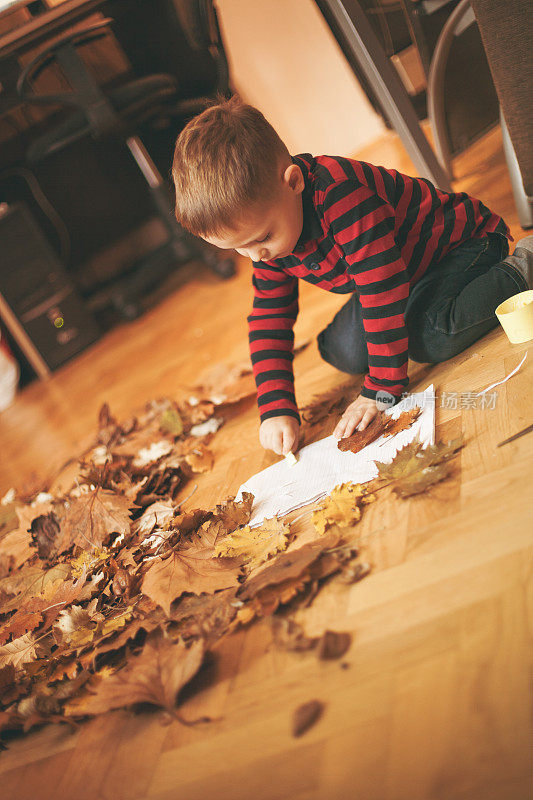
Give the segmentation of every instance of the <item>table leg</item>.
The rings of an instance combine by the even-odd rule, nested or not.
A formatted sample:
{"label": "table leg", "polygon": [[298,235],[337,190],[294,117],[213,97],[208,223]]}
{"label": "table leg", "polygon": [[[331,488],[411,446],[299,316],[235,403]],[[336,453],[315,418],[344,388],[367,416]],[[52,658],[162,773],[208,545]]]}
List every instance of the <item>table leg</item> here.
{"label": "table leg", "polygon": [[451,189],[449,179],[437,159],[422,130],[410,99],[400,79],[385,53],[357,0],[316,0],[317,5],[336,38],[350,64],[355,63],[359,66],[379,100],[388,119],[400,137],[420,176],[428,179],[440,189],[447,191]]}

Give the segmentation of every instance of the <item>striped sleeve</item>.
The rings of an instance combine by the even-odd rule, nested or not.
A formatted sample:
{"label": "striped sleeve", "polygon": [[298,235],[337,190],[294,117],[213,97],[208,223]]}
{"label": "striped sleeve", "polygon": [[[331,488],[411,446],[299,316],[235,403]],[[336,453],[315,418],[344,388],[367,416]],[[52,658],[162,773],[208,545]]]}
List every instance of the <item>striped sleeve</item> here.
{"label": "striped sleeve", "polygon": [[361,393],[364,397],[375,399],[377,391],[384,390],[399,398],[408,386],[408,336],[404,316],[409,293],[409,274],[394,236],[395,216],[394,208],[367,186],[354,181],[343,181],[333,185],[327,193],[324,202],[324,215],[348,265],[348,272],[355,281],[362,308],[363,325],[368,353],[369,372],[365,377]]}
{"label": "striped sleeve", "polygon": [[300,421],[295,397],[293,367],[294,324],[298,313],[298,279],[282,270],[261,262],[254,262],[252,282],[254,295],[252,312],[247,318],[252,366],[257,389],[257,398],[261,421],[277,416],[284,415],[292,416]]}

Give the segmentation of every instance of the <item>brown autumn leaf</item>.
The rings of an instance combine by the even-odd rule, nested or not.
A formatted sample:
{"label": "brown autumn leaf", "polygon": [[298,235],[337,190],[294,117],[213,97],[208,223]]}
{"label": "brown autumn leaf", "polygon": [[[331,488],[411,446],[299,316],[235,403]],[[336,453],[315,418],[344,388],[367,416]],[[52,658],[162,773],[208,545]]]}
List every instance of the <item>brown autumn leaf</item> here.
{"label": "brown autumn leaf", "polygon": [[174,517],[174,506],[166,501],[156,501],[145,508],[143,513],[132,525],[132,533],[139,534],[142,540],[145,536],[149,536],[156,527],[161,528],[167,527]]}
{"label": "brown autumn leaf", "polygon": [[42,595],[49,584],[59,581],[66,581],[71,576],[71,566],[67,563],[60,563],[47,570],[43,570],[42,565],[28,566],[0,580],[0,593],[14,596],[4,599],[0,604],[0,613],[5,614],[18,608],[29,598]]}
{"label": "brown autumn leaf", "polygon": [[87,657],[82,656],[82,660],[88,665],[94,663],[96,658],[108,652],[118,650],[136,637],[139,631],[143,630],[149,633],[160,625],[163,620],[161,611],[161,620],[156,614],[152,614],[149,618],[144,619],[134,618],[121,627],[118,624],[119,620],[112,620],[116,630],[109,631],[109,625],[105,628],[106,634],[98,638],[97,636],[93,641],[93,645]]}
{"label": "brown autumn leaf", "polygon": [[423,443],[417,438],[399,450],[391,463],[375,462],[380,478],[389,483],[393,483],[393,489],[400,497],[405,498],[425,491],[433,485],[449,476],[452,471],[452,465],[448,463],[464,445],[464,438],[460,436],[447,443],[442,442],[424,447]]}
{"label": "brown autumn leaf", "polygon": [[218,639],[228,630],[230,624],[237,614],[237,608],[235,604],[236,586],[226,590],[218,591],[214,595],[184,596],[171,607],[172,626],[168,629],[173,633],[177,632],[181,638],[201,637],[206,641]]}
{"label": "brown autumn leaf", "polygon": [[214,516],[221,521],[227,532],[230,533],[239,527],[248,523],[251,515],[254,497],[253,493],[243,492],[241,501],[237,501],[232,497],[227,499],[223,504],[217,504]]}
{"label": "brown autumn leaf", "polygon": [[0,647],[0,668],[10,664],[17,669],[21,667],[25,664],[33,660],[37,657],[35,647],[36,643],[32,633],[27,633],[22,636]]}
{"label": "brown autumn leaf", "polygon": [[4,536],[0,543],[1,555],[9,570],[15,571],[27,561],[35,555],[35,549],[32,545],[32,539],[30,533],[23,528],[19,527],[11,531]]}
{"label": "brown autumn leaf", "polygon": [[356,453],[382,436],[391,436],[411,426],[422,411],[418,406],[403,412],[395,420],[390,414],[379,411],[363,431],[354,431],[351,436],[340,439],[338,443],[338,449],[342,451],[349,451]]}
{"label": "brown autumn leaf", "polygon": [[350,527],[356,524],[361,519],[361,505],[374,501],[376,495],[368,494],[364,484],[345,483],[335,487],[330,494],[313,510],[313,523],[316,530],[319,534],[324,534],[331,526]]}
{"label": "brown autumn leaf", "polygon": [[86,609],[78,605],[73,605],[60,611],[53,625],[53,630],[58,642],[64,643],[78,647],[92,640],[97,623],[104,616],[96,612],[96,605],[97,601],[95,598]]}
{"label": "brown autumn leaf", "polygon": [[209,471],[212,469],[214,462],[214,457],[212,451],[200,443],[197,443],[192,451],[186,454],[184,458],[185,461],[193,473],[204,473]]}
{"label": "brown autumn leaf", "polygon": [[77,716],[101,714],[113,709],[130,706],[137,703],[145,702],[173,711],[180,689],[194,676],[201,666],[204,655],[204,645],[201,640],[195,641],[188,649],[182,641],[175,644],[160,636],[148,641],[139,656],[131,657],[125,667],[108,677],[104,677],[95,687],[93,694],[86,694],[67,703],[65,710],[66,716]]}
{"label": "brown autumn leaf", "polygon": [[98,487],[94,490],[86,493],[65,504],[64,508],[59,513],[59,517],[61,532],[61,540],[58,547],[58,553],[64,552],[75,544],[85,550],[103,547],[104,543],[113,532],[126,535],[130,533],[129,501],[125,497]]}
{"label": "brown autumn leaf", "polygon": [[286,548],[290,531],[289,523],[275,518],[264,521],[261,525],[252,529],[247,525],[234,531],[216,542],[215,551],[216,556],[236,557],[241,559],[251,569],[256,568],[272,556]]}
{"label": "brown autumn leaf", "polygon": [[42,619],[42,614],[37,611],[30,611],[24,608],[20,608],[11,617],[0,626],[0,645],[6,643],[10,638],[17,639],[26,633],[34,630],[40,623]]}
{"label": "brown autumn leaf", "polygon": [[85,573],[83,573],[76,581],[68,580],[48,583],[42,595],[32,597],[27,600],[22,608],[29,612],[36,612],[41,613],[44,618],[44,622],[41,632],[46,631],[52,624],[63,608],[78,599],[83,591],[85,580]]}
{"label": "brown autumn leaf", "polygon": [[0,540],[7,533],[17,527],[17,522],[18,518],[15,509],[15,502],[4,503],[5,501],[0,506]]}
{"label": "brown autumn leaf", "polygon": [[47,560],[57,553],[57,543],[60,530],[59,524],[56,516],[53,511],[36,517],[32,522],[30,528],[31,537],[34,544],[37,548],[37,552],[40,559]]}
{"label": "brown autumn leaf", "polygon": [[397,418],[393,419],[391,416],[389,422],[387,422],[387,426],[383,435],[387,437],[395,435],[400,432],[409,428],[419,416],[421,412],[421,408],[415,405],[414,407],[400,413]]}
{"label": "brown autumn leaf", "polygon": [[268,617],[274,614],[279,607],[291,602],[296,597],[304,593],[309,583],[312,579],[309,573],[304,571],[301,575],[276,583],[268,585],[262,588],[252,597],[244,608],[249,608],[253,609],[253,616],[262,617]]}
{"label": "brown autumn leaf", "polygon": [[323,634],[318,643],[317,655],[319,659],[326,660],[337,659],[341,657],[347,652],[351,645],[352,637],[349,632],[338,632],[327,630]]}
{"label": "brown autumn leaf", "polygon": [[215,557],[214,538],[205,530],[191,538],[190,544],[178,546],[166,559],[154,563],[145,574],[141,587],[141,591],[164,609],[165,613],[170,617],[170,604],[185,592],[199,595],[203,593],[211,594],[216,591],[237,585],[240,566],[236,559],[219,558]]}
{"label": "brown autumn leaf", "polygon": [[255,393],[256,389],[251,367],[247,361],[242,363],[231,365],[220,363],[211,367],[203,373],[200,379],[200,384],[192,390],[197,394],[207,398],[216,405],[235,403],[242,399]]}
{"label": "brown autumn leaf", "polygon": [[124,432],[111,413],[110,408],[107,402],[104,402],[99,410],[98,419],[98,426],[97,441],[101,444],[108,446],[119,438]]}
{"label": "brown autumn leaf", "polygon": [[182,537],[186,536],[194,531],[196,531],[209,515],[209,511],[201,509],[195,509],[187,512],[181,512],[176,515],[172,521],[171,526],[180,532]]}
{"label": "brown autumn leaf", "polygon": [[282,584],[286,581],[292,581],[301,577],[315,561],[319,559],[326,550],[335,546],[341,538],[341,533],[337,530],[333,530],[316,540],[310,542],[295,550],[281,554],[271,562],[267,562],[265,566],[244,584],[239,596],[243,600],[251,598],[267,587]]}
{"label": "brown autumn leaf", "polygon": [[292,736],[297,737],[302,735],[317,722],[322,715],[325,706],[323,702],[318,700],[313,700],[301,705],[294,711],[292,719]]}

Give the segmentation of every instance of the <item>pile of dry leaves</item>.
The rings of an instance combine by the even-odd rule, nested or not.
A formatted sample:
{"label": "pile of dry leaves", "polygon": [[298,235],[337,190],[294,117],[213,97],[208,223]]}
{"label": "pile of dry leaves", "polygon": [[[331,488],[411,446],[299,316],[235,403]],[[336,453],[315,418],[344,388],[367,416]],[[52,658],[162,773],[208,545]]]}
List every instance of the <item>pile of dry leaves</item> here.
{"label": "pile of dry leaves", "polygon": [[[287,522],[273,518],[252,529],[248,526],[254,496],[246,495],[237,503],[232,497],[210,509],[185,510],[174,498],[194,474],[211,469],[214,460],[208,444],[223,420],[221,404],[242,399],[247,375],[238,373],[231,390],[218,399],[204,387],[186,401],[160,400],[148,404],[140,415],[122,424],[116,421],[105,404],[101,410],[95,442],[81,457],[64,468],[73,480],[68,491],[43,492],[24,498],[8,493],[0,507],[0,731],[27,729],[44,722],[72,722],[116,708],[148,701],[175,714],[179,690],[199,671],[209,647],[241,625],[277,613],[276,639],[291,649],[318,649],[320,657],[336,657],[346,650],[347,639],[329,633],[320,641],[306,639],[285,613],[299,603],[310,603],[325,581],[336,574],[348,583],[358,580],[368,572],[349,533],[382,486],[391,484],[403,496],[418,492],[449,474],[448,460],[462,444],[423,450],[419,442],[401,450],[392,465],[381,465],[381,477],[367,485],[346,484],[337,488],[313,512],[315,539],[300,545]],[[320,410],[331,401],[318,398],[315,419],[324,420]],[[411,425],[416,413],[403,423]]]}

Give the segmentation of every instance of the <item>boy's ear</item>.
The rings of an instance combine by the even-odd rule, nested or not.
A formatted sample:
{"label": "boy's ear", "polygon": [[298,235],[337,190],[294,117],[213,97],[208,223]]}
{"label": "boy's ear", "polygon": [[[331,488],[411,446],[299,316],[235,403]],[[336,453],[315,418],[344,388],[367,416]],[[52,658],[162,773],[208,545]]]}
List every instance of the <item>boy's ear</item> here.
{"label": "boy's ear", "polygon": [[305,185],[303,175],[297,164],[291,164],[286,169],[283,175],[283,180],[290,189],[297,194],[302,193]]}

